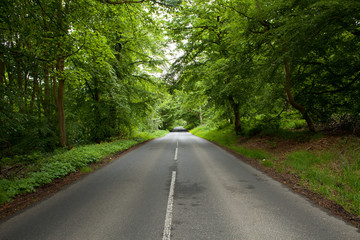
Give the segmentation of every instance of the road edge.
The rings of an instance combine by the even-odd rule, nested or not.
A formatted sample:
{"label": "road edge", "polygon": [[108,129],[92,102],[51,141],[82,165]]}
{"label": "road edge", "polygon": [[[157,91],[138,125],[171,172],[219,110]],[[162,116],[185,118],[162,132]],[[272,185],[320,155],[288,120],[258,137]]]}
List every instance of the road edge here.
{"label": "road edge", "polygon": [[309,189],[304,187],[299,184],[301,178],[295,174],[289,173],[289,172],[281,174],[274,169],[263,166],[259,160],[253,159],[247,157],[216,142],[201,138],[212,143],[226,151],[231,154],[239,160],[251,166],[265,174],[280,183],[287,186],[289,188],[294,192],[301,195],[305,197],[313,203],[318,206],[322,208],[333,215],[340,218],[360,231],[360,218],[354,214],[347,211],[339,204],[319,194],[314,192]]}
{"label": "road edge", "polygon": [[155,138],[137,144],[127,149],[108,156],[95,163],[92,163],[88,165],[93,171],[84,173],[86,172],[77,171],[69,174],[62,178],[56,179],[50,183],[40,187],[37,187],[35,192],[23,194],[19,195],[9,202],[5,203],[4,205],[0,206],[0,224],[17,215],[29,208],[32,207],[42,201],[47,199],[51,197],[60,191],[73,184],[88,175],[98,170],[111,163],[118,158],[130,152],[155,139]]}

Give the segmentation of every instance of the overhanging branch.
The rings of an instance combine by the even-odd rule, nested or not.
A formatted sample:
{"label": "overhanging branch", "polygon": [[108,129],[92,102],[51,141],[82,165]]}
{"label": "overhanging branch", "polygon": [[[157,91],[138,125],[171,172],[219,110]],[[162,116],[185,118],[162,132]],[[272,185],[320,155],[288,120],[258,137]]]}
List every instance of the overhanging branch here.
{"label": "overhanging branch", "polygon": [[146,1],[144,0],[140,0],[136,1],[128,0],[116,1],[108,0],[104,0],[104,2],[109,4],[118,5],[130,3],[142,3]]}

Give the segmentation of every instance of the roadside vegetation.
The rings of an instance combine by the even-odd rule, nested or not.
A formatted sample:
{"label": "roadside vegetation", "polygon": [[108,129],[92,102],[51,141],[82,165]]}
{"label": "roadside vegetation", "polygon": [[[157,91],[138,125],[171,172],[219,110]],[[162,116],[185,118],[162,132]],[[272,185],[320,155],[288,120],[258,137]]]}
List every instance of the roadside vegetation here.
{"label": "roadside vegetation", "polygon": [[221,128],[205,125],[192,129],[193,134],[217,143],[227,148],[235,151],[246,157],[255,159],[265,167],[271,168],[280,173],[291,173],[301,177],[300,185],[329,199],[334,201],[342,206],[350,213],[360,216],[360,138],[349,135],[329,135],[321,133],[313,134],[307,131],[281,130],[272,131],[271,129],[259,133],[254,136],[244,135],[236,135],[230,126],[226,126]]}
{"label": "roadside vegetation", "polygon": [[94,171],[87,165],[100,161],[105,158],[128,149],[133,146],[148,140],[166,135],[169,131],[161,130],[151,132],[143,132],[136,134],[132,139],[121,139],[108,142],[103,142],[99,144],[93,144],[75,147],[70,150],[62,149],[57,149],[54,153],[46,154],[38,152],[27,155],[14,156],[14,157],[1,159],[0,192],[0,204],[4,204],[20,194],[28,193],[36,191],[36,188],[50,183],[57,178],[61,178],[73,172],[79,171],[84,173],[88,173]]}

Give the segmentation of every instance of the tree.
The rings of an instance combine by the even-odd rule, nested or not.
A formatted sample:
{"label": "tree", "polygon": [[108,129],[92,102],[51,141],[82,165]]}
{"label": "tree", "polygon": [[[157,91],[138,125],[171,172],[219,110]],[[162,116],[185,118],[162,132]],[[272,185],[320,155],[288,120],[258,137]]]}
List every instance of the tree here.
{"label": "tree", "polygon": [[[152,105],[158,93],[157,87],[159,80],[149,74],[161,63],[162,35],[159,31],[159,21],[154,16],[160,5],[148,0],[141,3],[108,4],[103,1],[91,0],[72,1],[68,0],[55,0],[49,1],[35,0],[33,1],[4,1],[1,6],[1,19],[0,80],[2,113],[0,121],[5,130],[1,135],[1,147],[7,154],[34,149],[53,149],[55,137],[53,132],[57,131],[59,146],[65,146],[69,135],[72,144],[87,141],[101,141],[117,135],[127,136],[133,128],[142,127],[148,120],[147,115],[154,111]],[[45,135],[49,144],[43,144]],[[38,140],[30,140],[38,135]],[[20,148],[23,141],[26,146]],[[70,133],[65,128],[71,128]]]}
{"label": "tree", "polygon": [[[277,112],[274,117],[283,113],[287,103],[300,113],[305,120],[310,131],[315,131],[315,124],[323,123],[329,120],[338,121],[345,118],[358,119],[358,104],[354,104],[358,98],[359,73],[357,52],[359,47],[359,3],[352,1],[305,1],[226,1],[218,0],[210,3],[201,1],[184,2],[174,16],[171,27],[171,37],[185,53],[173,66],[173,74],[169,76],[177,80],[177,85],[192,86],[191,82],[204,82],[203,87],[209,90],[204,92],[207,97],[218,104],[220,108],[227,109],[231,106],[236,132],[240,132],[240,119],[250,118],[254,119],[256,114],[265,120],[268,113]],[[259,98],[264,103],[255,105]],[[283,94],[279,94],[279,88],[283,88]]]}

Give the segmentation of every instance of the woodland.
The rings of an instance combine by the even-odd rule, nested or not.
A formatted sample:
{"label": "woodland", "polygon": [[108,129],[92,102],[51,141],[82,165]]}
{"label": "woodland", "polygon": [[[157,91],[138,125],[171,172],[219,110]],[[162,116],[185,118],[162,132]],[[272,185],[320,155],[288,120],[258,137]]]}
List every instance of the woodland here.
{"label": "woodland", "polygon": [[220,126],[231,125],[235,134],[255,134],[267,128],[276,129],[301,129],[312,132],[328,129],[336,129],[353,134],[360,133],[360,1],[349,0],[170,0],[1,0],[0,8],[0,158],[36,152],[51,152],[57,149],[130,137],[136,132],[170,128],[180,125],[192,128],[204,123]]}

